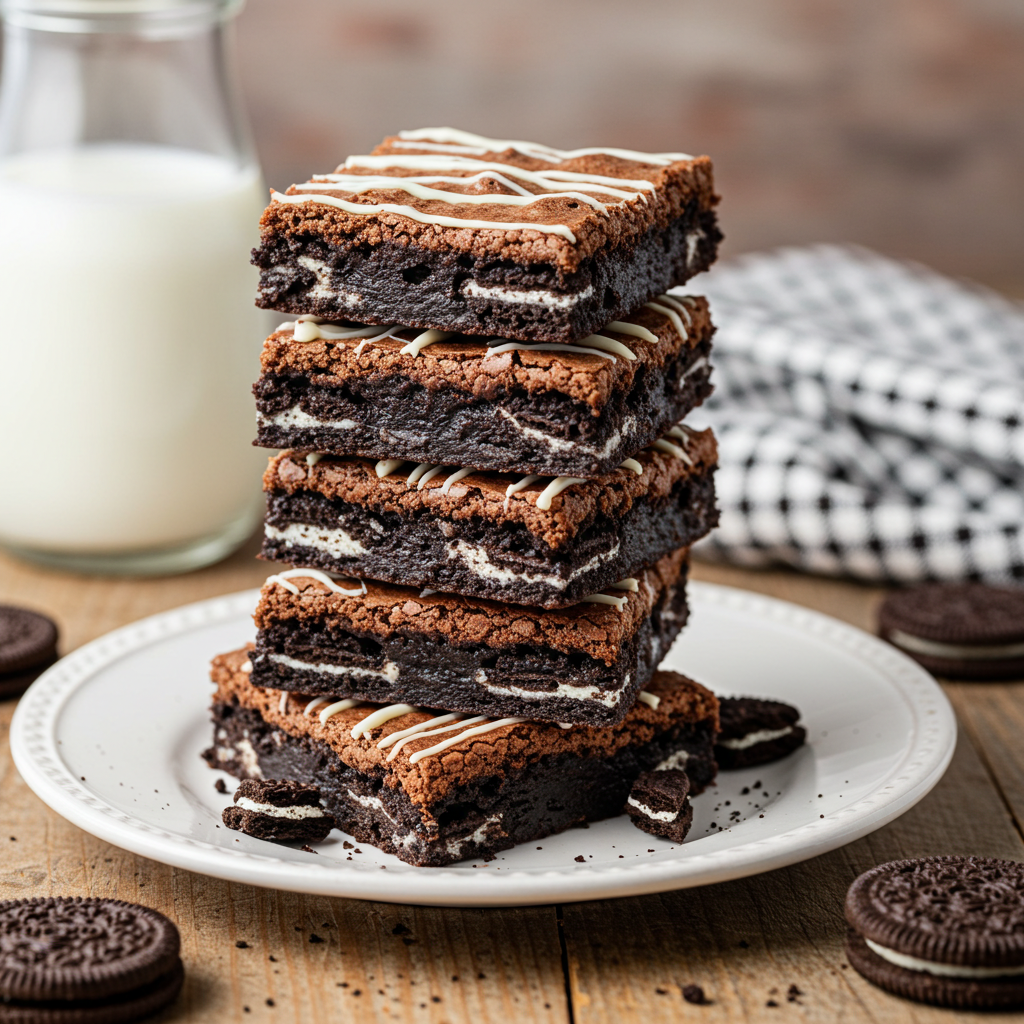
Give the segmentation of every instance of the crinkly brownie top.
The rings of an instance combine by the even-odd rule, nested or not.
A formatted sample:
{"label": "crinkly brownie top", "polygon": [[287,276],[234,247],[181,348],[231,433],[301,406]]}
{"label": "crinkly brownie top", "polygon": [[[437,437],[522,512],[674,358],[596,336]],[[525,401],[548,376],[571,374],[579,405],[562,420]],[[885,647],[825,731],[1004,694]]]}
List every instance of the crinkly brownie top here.
{"label": "crinkly brownie top", "polygon": [[265,374],[308,377],[320,386],[336,386],[361,378],[400,377],[429,389],[452,388],[491,402],[501,395],[524,392],[531,397],[557,391],[598,416],[614,397],[629,394],[639,373],[660,373],[685,350],[694,350],[714,334],[706,298],[663,296],[633,311],[626,320],[611,322],[598,333],[571,344],[551,343],[534,344],[499,338],[489,339],[408,328],[401,325],[365,327],[361,325],[321,323],[315,317],[282,324],[265,342],[260,364]]}
{"label": "crinkly brownie top", "polygon": [[314,234],[332,244],[373,245],[394,241],[427,249],[459,251],[480,259],[556,265],[569,274],[597,252],[630,245],[651,228],[662,228],[683,214],[692,202],[704,210],[717,204],[710,158],[682,153],[649,153],[602,147],[566,151],[528,142],[492,139],[446,128],[405,131],[387,138],[369,155],[351,156],[331,174],[319,175],[282,193],[276,192],[260,223],[264,235]]}

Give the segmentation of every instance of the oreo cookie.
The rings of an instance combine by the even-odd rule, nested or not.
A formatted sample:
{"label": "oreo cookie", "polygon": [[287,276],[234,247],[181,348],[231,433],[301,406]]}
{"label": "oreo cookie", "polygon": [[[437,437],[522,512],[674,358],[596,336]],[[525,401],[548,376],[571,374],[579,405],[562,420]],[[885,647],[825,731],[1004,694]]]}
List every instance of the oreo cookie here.
{"label": "oreo cookie", "polygon": [[0,902],[0,1022],[31,1024],[121,1024],[144,1019],[172,1003],[181,989],[184,977],[178,929],[167,917],[149,908],[110,899],[41,898]]}
{"label": "oreo cookie", "polygon": [[281,842],[318,842],[324,840],[335,826],[335,818],[321,806],[321,796],[319,788],[313,785],[290,781],[243,779],[234,794],[234,805],[223,809],[222,820],[227,827],[259,839]]}
{"label": "oreo cookie", "polygon": [[20,695],[39,674],[57,660],[58,631],[54,622],[46,616],[17,606],[0,605],[0,700]]}
{"label": "oreo cookie", "polygon": [[849,927],[845,947],[851,965],[869,981],[899,996],[934,1005],[967,1010],[1002,1010],[1024,1006],[1024,863],[986,858],[948,856],[889,862],[865,872],[850,885],[844,909]]}
{"label": "oreo cookie", "polygon": [[803,744],[806,738],[806,730],[798,724],[800,713],[796,707],[777,701],[754,698],[720,698],[720,729],[714,749],[716,760],[720,769],[735,769],[764,764],[785,757]]}
{"label": "oreo cookie", "polygon": [[1024,588],[998,587],[977,583],[931,583],[894,591],[882,604],[878,617],[878,634],[935,674],[955,679],[974,680],[1024,679]]}
{"label": "oreo cookie", "polygon": [[689,778],[683,770],[668,769],[641,773],[634,783],[624,809],[636,827],[649,834],[670,840],[677,843],[682,843],[692,824],[693,810],[688,798],[690,787]]}

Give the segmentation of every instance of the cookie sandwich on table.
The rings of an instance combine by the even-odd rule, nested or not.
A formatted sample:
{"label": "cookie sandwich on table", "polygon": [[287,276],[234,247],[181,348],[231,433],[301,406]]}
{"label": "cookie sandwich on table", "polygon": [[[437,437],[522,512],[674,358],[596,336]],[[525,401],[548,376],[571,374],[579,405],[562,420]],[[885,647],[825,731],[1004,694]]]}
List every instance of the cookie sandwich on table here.
{"label": "cookie sandwich on table", "polygon": [[[264,476],[268,512],[262,557],[292,566],[268,577],[256,609],[256,644],[214,658],[214,741],[206,760],[240,778],[315,788],[338,829],[414,864],[436,866],[496,852],[589,821],[630,812],[651,825],[629,794],[640,777],[665,835],[681,842],[692,814],[687,801],[714,780],[719,701],[703,685],[657,666],[687,621],[688,548],[715,526],[715,439],[684,420],[710,393],[711,324],[705,299],[675,290],[714,261],[719,240],[710,162],[706,157],[597,148],[568,151],[437,128],[389,136],[374,152],[273,196],[261,222],[259,305],[292,315],[266,340],[256,393],[259,445],[278,449]],[[236,828],[257,820],[263,835],[289,832],[274,820],[316,813],[245,797],[247,811],[230,810]],[[645,773],[678,772],[661,785]]]}

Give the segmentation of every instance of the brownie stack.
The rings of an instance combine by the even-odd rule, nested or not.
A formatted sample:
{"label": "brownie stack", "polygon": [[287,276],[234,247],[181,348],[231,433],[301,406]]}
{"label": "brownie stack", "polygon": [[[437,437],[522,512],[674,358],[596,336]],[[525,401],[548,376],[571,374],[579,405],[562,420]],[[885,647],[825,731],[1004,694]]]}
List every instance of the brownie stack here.
{"label": "brownie stack", "polygon": [[335,172],[274,195],[262,221],[260,305],[296,315],[265,342],[257,394],[259,445],[280,449],[263,476],[268,510],[262,556],[294,566],[267,579],[256,611],[256,646],[214,659],[216,739],[207,759],[240,776],[316,783],[340,828],[411,863],[437,865],[494,851],[620,811],[639,772],[685,765],[696,793],[713,778],[717,701],[704,687],[656,667],[685,622],[688,547],[715,526],[715,438],[680,421],[709,394],[711,324],[704,298],[664,293],[712,264],[719,239],[709,159],[598,148],[565,152],[531,143],[493,140],[450,129],[425,129],[388,138],[371,155],[351,157]]}

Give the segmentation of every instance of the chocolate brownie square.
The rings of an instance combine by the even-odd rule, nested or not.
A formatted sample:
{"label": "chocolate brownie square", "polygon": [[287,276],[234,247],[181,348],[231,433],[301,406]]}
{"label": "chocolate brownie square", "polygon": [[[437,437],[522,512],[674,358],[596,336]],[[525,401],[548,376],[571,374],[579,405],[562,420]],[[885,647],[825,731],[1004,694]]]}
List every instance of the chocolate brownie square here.
{"label": "chocolate brownie square", "polygon": [[644,567],[704,536],[717,523],[713,478],[718,456],[712,431],[696,432],[681,426],[658,447],[646,449],[615,471],[592,480],[513,475],[440,466],[424,466],[401,460],[374,461],[355,457],[309,457],[288,450],[272,459],[264,478],[268,509],[261,557],[335,573],[544,608],[566,607],[622,579],[638,576]]}
{"label": "chocolate brownie square", "polygon": [[257,445],[325,453],[527,474],[588,477],[612,472],[627,458],[658,439],[711,393],[709,357],[713,330],[705,298],[662,296],[576,344],[539,344],[408,329],[400,324],[385,329],[320,323],[307,318],[283,324],[264,342],[260,378],[254,386],[257,408]]}
{"label": "chocolate brownie square", "polygon": [[680,153],[644,153],[613,149],[561,151],[531,143],[490,139],[442,127],[402,133],[386,139],[370,156],[351,156],[334,172],[274,193],[261,221],[261,243],[252,256],[260,271],[259,304],[265,308],[382,325],[396,324],[533,341],[570,342],[581,338],[712,265],[721,236],[716,222],[711,160]]}
{"label": "chocolate brownie square", "polygon": [[473,857],[489,857],[520,842],[536,840],[580,823],[620,815],[636,776],[685,753],[692,792],[700,793],[715,777],[712,743],[717,726],[717,698],[703,686],[674,673],[658,672],[620,724],[598,728],[569,727],[511,717],[494,720],[428,712],[405,704],[386,707],[343,701],[311,708],[309,696],[253,686],[243,668],[249,652],[241,650],[214,658],[212,676],[217,687],[213,702],[214,744],[204,755],[210,765],[244,778],[286,778],[319,786],[326,807],[343,831],[415,865],[438,866]]}
{"label": "chocolate brownie square", "polygon": [[635,578],[565,609],[544,610],[369,581],[336,581],[318,570],[294,569],[267,579],[254,618],[259,631],[251,660],[251,678],[254,685],[289,691],[386,703],[399,702],[475,715],[520,716],[564,723],[610,725],[622,720],[685,622],[688,612],[685,595],[688,550],[681,548]]}

